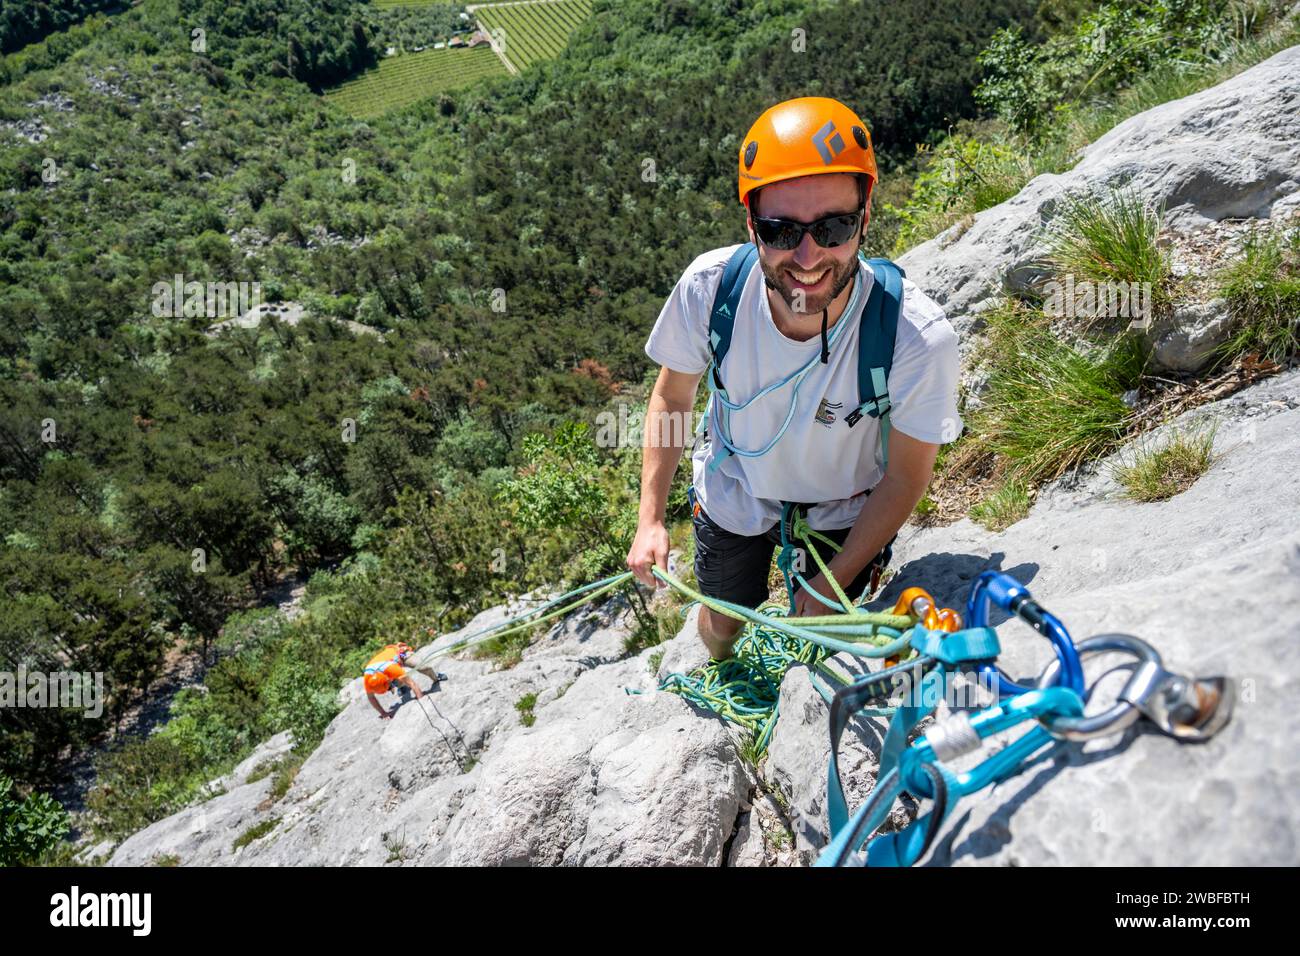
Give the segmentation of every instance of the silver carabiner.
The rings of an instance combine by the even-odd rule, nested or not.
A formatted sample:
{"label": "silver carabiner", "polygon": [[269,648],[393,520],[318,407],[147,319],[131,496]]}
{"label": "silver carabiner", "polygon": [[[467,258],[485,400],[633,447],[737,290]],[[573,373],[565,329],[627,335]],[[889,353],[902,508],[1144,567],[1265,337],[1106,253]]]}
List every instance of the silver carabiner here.
{"label": "silver carabiner", "polygon": [[[1233,686],[1226,677],[1189,678],[1165,670],[1159,653],[1150,645],[1133,635],[1114,633],[1094,636],[1076,645],[1081,658],[1107,652],[1130,653],[1136,660],[1137,666],[1113,705],[1101,714],[1081,717],[1051,716],[1039,720],[1054,737],[1075,741],[1084,741],[1123,731],[1144,715],[1165,733],[1180,740],[1199,741],[1210,739],[1230,720],[1235,698]],[[1037,687],[1047,687],[1054,681],[1060,666],[1059,660],[1052,660],[1038,678]]]}

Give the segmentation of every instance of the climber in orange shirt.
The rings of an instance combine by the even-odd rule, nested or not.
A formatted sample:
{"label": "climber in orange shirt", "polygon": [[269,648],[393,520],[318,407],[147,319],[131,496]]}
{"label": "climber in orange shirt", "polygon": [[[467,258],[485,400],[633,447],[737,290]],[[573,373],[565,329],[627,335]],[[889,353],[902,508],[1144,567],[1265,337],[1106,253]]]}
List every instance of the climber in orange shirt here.
{"label": "climber in orange shirt", "polygon": [[[395,684],[410,689],[418,700],[424,695],[418,685],[402,665],[407,662],[414,650],[405,643],[389,644],[375,654],[365,666],[363,680],[368,700],[382,719],[389,719],[392,715],[378,702],[377,695],[385,693]],[[431,679],[435,686],[447,676],[428,668],[414,667],[412,669]]]}

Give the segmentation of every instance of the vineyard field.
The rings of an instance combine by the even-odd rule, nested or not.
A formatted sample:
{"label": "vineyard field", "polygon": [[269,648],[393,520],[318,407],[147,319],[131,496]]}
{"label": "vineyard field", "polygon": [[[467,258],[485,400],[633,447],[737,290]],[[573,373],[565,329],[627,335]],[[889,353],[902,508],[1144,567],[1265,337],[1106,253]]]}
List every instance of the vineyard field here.
{"label": "vineyard field", "polygon": [[473,13],[486,30],[499,41],[502,55],[517,69],[521,71],[539,60],[555,57],[565,46],[570,36],[591,13],[592,0],[539,0],[539,2],[476,6]]}
{"label": "vineyard field", "polygon": [[487,45],[469,49],[431,50],[386,58],[380,61],[377,67],[326,92],[325,98],[353,116],[364,119],[374,118],[395,109],[407,106],[443,91],[467,85],[486,77],[503,75],[507,72],[499,59]]}

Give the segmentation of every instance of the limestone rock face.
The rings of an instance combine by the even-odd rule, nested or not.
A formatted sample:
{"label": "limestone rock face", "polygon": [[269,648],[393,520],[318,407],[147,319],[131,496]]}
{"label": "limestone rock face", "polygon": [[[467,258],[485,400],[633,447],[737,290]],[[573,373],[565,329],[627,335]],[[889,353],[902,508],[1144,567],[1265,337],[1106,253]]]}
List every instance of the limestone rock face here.
{"label": "limestone rock face", "polygon": [[1192,303],[1176,308],[1168,321],[1158,323],[1158,327],[1152,330],[1153,360],[1159,368],[1180,372],[1194,372],[1206,365],[1216,347],[1226,341],[1230,332],[1230,319],[1227,300],[1214,299],[1207,302]]}
{"label": "limestone rock face", "polygon": [[626,694],[625,687],[647,685],[647,662],[640,657],[586,674],[530,728],[515,733],[486,756],[474,798],[455,818],[445,838],[432,852],[426,862],[485,865],[538,864],[673,864],[718,865],[750,787],[737,758],[735,742],[720,719],[699,717],[679,696],[665,693]]}

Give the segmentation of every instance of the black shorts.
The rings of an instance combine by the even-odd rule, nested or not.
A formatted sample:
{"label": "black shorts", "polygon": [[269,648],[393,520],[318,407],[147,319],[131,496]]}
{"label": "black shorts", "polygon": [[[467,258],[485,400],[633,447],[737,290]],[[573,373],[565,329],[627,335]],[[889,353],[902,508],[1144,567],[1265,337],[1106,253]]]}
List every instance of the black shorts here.
{"label": "black shorts", "polygon": [[[721,528],[700,507],[692,519],[696,545],[695,570],[700,590],[705,596],[725,600],[749,608],[756,608],[769,598],[768,581],[772,560],[781,543],[780,521],[763,534],[752,536],[738,535]],[[844,590],[851,600],[856,600],[873,582],[873,574],[882,571],[890,563],[895,536]],[[851,529],[817,531],[838,545],[843,544]],[[804,578],[811,580],[819,571],[816,563],[809,555],[804,562]],[[825,544],[814,540],[812,544],[825,563],[829,564],[833,555]],[[825,613],[835,613],[828,608]]]}

